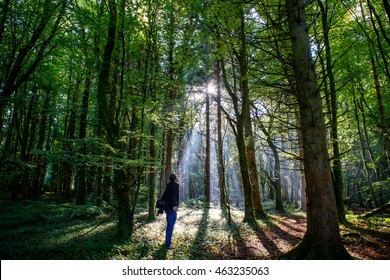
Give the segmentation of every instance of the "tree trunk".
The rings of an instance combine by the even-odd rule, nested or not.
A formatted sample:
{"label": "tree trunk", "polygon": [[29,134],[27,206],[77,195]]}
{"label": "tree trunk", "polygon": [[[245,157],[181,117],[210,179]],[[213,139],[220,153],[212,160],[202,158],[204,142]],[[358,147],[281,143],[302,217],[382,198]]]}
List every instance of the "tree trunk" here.
{"label": "tree trunk", "polygon": [[[98,108],[99,120],[103,127],[106,133],[105,134],[107,141],[116,151],[117,157],[124,156],[120,153],[124,151],[123,141],[121,141],[122,136],[123,136],[117,120],[119,119],[119,112],[113,108],[113,102],[112,98],[115,93],[110,90],[110,85],[109,81],[114,47],[115,49],[116,37],[117,13],[116,0],[109,0],[108,3],[109,17],[107,42],[104,50],[102,62],[98,78]],[[117,231],[117,236],[119,240],[127,239],[131,236],[133,229],[133,214],[130,202],[130,194],[132,186],[127,178],[128,175],[124,167],[116,167],[113,171],[113,187],[116,193],[118,218]],[[110,101],[107,97],[111,97]]]}
{"label": "tree trunk", "polygon": [[289,258],[308,259],[350,259],[351,257],[342,244],[339,228],[337,210],[327,149],[325,123],[322,109],[321,98],[317,84],[314,66],[310,51],[311,50],[307,24],[305,17],[303,0],[292,1],[286,0],[286,4],[292,45],[293,61],[293,66],[297,87],[298,100],[303,141],[304,160],[308,202],[307,207],[307,230],[301,242],[283,257]]}
{"label": "tree trunk", "polygon": [[217,150],[218,156],[218,181],[220,196],[220,203],[221,207],[225,207],[227,205],[226,194],[225,170],[223,155],[223,148],[222,129],[222,125],[221,90],[221,75],[220,62],[218,59],[216,62],[216,78],[217,96],[216,101],[217,99],[217,136],[218,152]]}
{"label": "tree trunk", "polygon": [[[37,149],[41,151],[44,149],[45,136],[48,125],[47,120],[48,122],[48,115],[50,107],[50,102],[51,94],[49,89],[45,93],[44,100],[39,127]],[[39,153],[34,156],[34,160],[36,168],[35,175],[33,179],[33,196],[37,196],[43,192],[43,187],[44,177],[46,169],[46,159]]]}
{"label": "tree trunk", "polygon": [[111,161],[108,161],[102,170],[103,177],[102,180],[102,199],[107,202],[112,202],[112,189],[113,185],[112,178],[112,165]]}
{"label": "tree trunk", "polygon": [[[241,100],[239,100],[238,94],[231,88],[227,78],[225,66],[223,60],[221,62],[223,78],[226,89],[232,100],[235,113],[237,119],[234,128],[232,122],[231,123],[234,130],[238,152],[239,165],[240,169],[242,185],[244,197],[244,203],[245,207],[244,212],[244,222],[253,223],[255,222],[255,218],[253,206],[253,194],[252,187],[249,176],[248,161],[246,152],[245,126],[247,125],[247,116],[250,110],[250,101],[249,96],[247,56],[245,34],[245,25],[244,14],[241,6],[239,13],[241,22],[239,34],[240,38],[240,51],[235,53],[239,63],[241,95]],[[241,111],[240,113],[239,104],[241,104]]]}
{"label": "tree trunk", "polygon": [[166,141],[165,158],[165,172],[163,186],[169,182],[169,176],[173,173],[172,168],[173,144],[174,137],[173,128],[173,120],[174,122],[173,113],[173,107],[175,100],[175,78],[174,51],[175,47],[174,36],[174,25],[175,17],[174,13],[171,9],[169,12],[169,28],[168,32],[169,36],[168,43],[168,78],[169,80],[167,117]]}
{"label": "tree trunk", "polygon": [[[245,137],[243,129],[237,129],[237,137],[236,141],[239,155],[239,162],[242,182],[243,186],[244,202],[245,206],[244,213],[244,222],[248,222],[250,223],[255,221],[254,211],[253,206],[253,194],[249,176],[248,162],[246,154]],[[237,122],[237,126],[243,127],[245,125],[241,122]]]}
{"label": "tree trunk", "polygon": [[[364,168],[362,172],[364,175],[367,182],[369,186],[369,190],[371,195],[371,200],[373,200],[375,207],[379,207],[379,203],[373,188],[372,182],[369,170],[370,170],[368,161],[367,160],[367,156],[368,158],[367,152],[368,148],[364,148],[369,145],[369,143],[365,143],[363,133],[361,132],[361,128],[360,119],[358,114],[358,110],[359,106],[357,101],[355,97],[354,98],[354,105],[355,117],[357,124],[361,150],[362,152],[362,159]],[[363,126],[365,126],[364,122],[363,121]],[[364,109],[363,108],[359,108],[362,110]],[[363,114],[364,114],[363,110],[362,113]]]}
{"label": "tree trunk", "polygon": [[237,125],[236,129],[237,133],[237,144],[239,155],[239,160],[244,193],[245,213],[244,221],[251,223],[255,221],[253,202],[253,186],[251,183],[249,170],[245,132],[248,128],[248,120],[250,112],[249,86],[248,83],[248,67],[245,32],[245,24],[243,8],[240,8],[241,25],[239,34],[240,38],[240,50],[238,54],[240,77],[241,94],[242,94],[241,100],[242,104],[241,113],[237,114]]}
{"label": "tree trunk", "polygon": [[217,145],[218,175],[218,181],[220,196],[220,205],[222,209],[227,209],[228,213],[228,225],[232,224],[231,223],[231,215],[229,199],[228,200],[227,185],[225,179],[225,167],[223,151],[222,125],[222,115],[221,92],[221,65],[220,60],[216,60],[216,66],[215,73],[216,71],[216,76],[217,98],[216,96],[217,104]]}
{"label": "tree trunk", "polygon": [[156,197],[156,177],[157,169],[155,165],[156,158],[155,143],[156,129],[156,125],[153,123],[151,123],[150,128],[149,152],[149,154],[151,163],[152,161],[152,166],[150,167],[149,176],[149,206],[148,219],[153,221],[156,217],[156,212],[155,203],[157,198]]}
{"label": "tree trunk", "polygon": [[134,223],[133,218],[133,212],[131,208],[130,195],[131,189],[126,183],[127,179],[126,178],[126,172],[122,169],[114,169],[113,183],[117,201],[118,205],[117,206],[118,218],[117,231],[116,235],[118,240],[127,240],[131,235],[133,231]]}
{"label": "tree trunk", "polygon": [[205,168],[204,183],[204,187],[205,201],[207,205],[209,205],[211,201],[210,179],[210,94],[208,89],[206,85],[206,137],[205,142],[206,140],[205,151]]}
{"label": "tree trunk", "polygon": [[294,189],[293,187],[294,193],[294,207],[298,209],[299,207],[299,186],[300,188],[299,179],[299,174],[297,170],[299,169],[300,163],[301,162],[295,162],[294,165],[293,181]]}
{"label": "tree trunk", "polygon": [[[306,184],[304,167],[304,163],[302,160],[299,162],[300,168],[300,188],[301,194],[300,198],[301,203],[300,206],[300,210],[305,211],[307,211],[307,207],[306,188]],[[299,155],[301,159],[304,159],[303,146],[302,134],[301,130],[298,130],[299,151]],[[297,119],[299,118],[298,116]]]}
{"label": "tree trunk", "polygon": [[245,132],[247,140],[247,144],[246,148],[247,154],[248,164],[250,180],[253,192],[253,202],[255,217],[260,219],[264,219],[267,217],[263,209],[260,194],[260,189],[259,180],[256,162],[255,153],[253,134],[250,114],[248,114],[247,119],[246,130]]}
{"label": "tree trunk", "polygon": [[333,73],[333,64],[331,58],[331,53],[329,35],[330,28],[328,24],[328,4],[323,4],[321,0],[317,0],[321,10],[323,34],[324,38],[326,62],[325,68],[326,72],[326,75],[329,80],[330,98],[330,108],[331,112],[330,116],[331,126],[331,140],[333,151],[333,155],[332,178],[334,186],[337,209],[338,212],[339,222],[344,223],[346,222],[345,210],[344,206],[343,191],[344,187],[341,166],[341,157],[339,148],[338,131],[338,107],[336,87],[335,79]]}
{"label": "tree trunk", "polygon": [[[69,80],[67,111],[65,126],[64,135],[65,140],[63,143],[63,150],[71,159],[75,153],[74,147],[74,143],[76,128],[76,109],[78,101],[78,96],[77,92],[73,92],[70,85],[73,83],[73,76],[72,69],[70,69]],[[72,195],[72,182],[74,175],[75,170],[74,165],[71,160],[64,157],[62,161],[62,167],[60,173],[62,176],[62,195],[64,200],[70,199]]]}
{"label": "tree trunk", "polygon": [[[369,53],[371,65],[374,81],[375,89],[377,96],[378,106],[378,110],[380,114],[381,123],[380,127],[383,133],[384,141],[384,146],[385,152],[387,159],[387,169],[390,173],[390,129],[384,108],[379,76],[378,71],[376,64],[377,64],[374,57],[375,52],[374,49],[375,47],[367,33],[366,35],[367,39],[367,44],[369,49]],[[388,0],[383,0],[384,7],[390,22],[390,6]],[[364,11],[362,1],[359,1],[361,13],[363,18],[367,18]],[[389,77],[389,72],[387,66],[384,70],[385,74]],[[368,29],[369,27],[366,22],[363,22],[363,28]],[[372,5],[368,2],[369,9],[372,10]],[[371,19],[373,21],[372,17],[372,13],[370,13]],[[382,62],[386,63],[386,59]]]}
{"label": "tree trunk", "polygon": [[374,209],[374,210],[367,213],[363,216],[364,218],[368,218],[376,215],[382,213],[389,213],[390,211],[390,202],[387,203],[378,208]]}
{"label": "tree trunk", "polygon": [[387,160],[387,167],[388,173],[387,173],[390,177],[390,129],[388,121],[388,118],[386,117],[385,108],[383,102],[382,92],[381,89],[376,65],[375,60],[371,58],[371,66],[373,74],[378,104],[379,113],[380,113],[381,124],[381,128],[384,140],[384,148]]}
{"label": "tree trunk", "polygon": [[[30,169],[28,168],[28,164],[30,160],[30,150],[28,144],[30,137],[34,138],[34,131],[32,127],[35,122],[32,118],[35,105],[37,101],[37,95],[32,95],[28,105],[23,124],[20,146],[20,158],[22,162],[23,173],[22,178],[22,186],[23,194],[22,192],[23,197],[28,198],[32,198],[32,191],[30,181]],[[23,96],[27,96],[27,84],[23,91]]]}
{"label": "tree trunk", "polygon": [[274,165],[273,170],[274,168],[274,174],[272,180],[273,185],[275,192],[275,200],[276,198],[275,209],[278,211],[282,212],[284,211],[282,195],[282,186],[280,161],[279,154],[275,145],[271,137],[267,137],[267,142],[269,145],[273,154],[274,158]]}
{"label": "tree trunk", "polygon": [[[258,124],[261,130],[264,134],[266,136],[266,140],[270,149],[271,149],[274,159],[273,173],[273,177],[271,174],[271,182],[276,195],[275,208],[278,211],[283,213],[284,209],[282,195],[282,190],[281,169],[281,165],[278,151],[276,146],[272,138],[270,132],[270,128],[268,131],[265,127],[259,118]],[[273,199],[273,192],[271,193],[270,191],[271,198]]]}
{"label": "tree trunk", "polygon": [[[80,152],[84,157],[87,153],[87,148],[85,140],[87,133],[87,122],[89,98],[91,81],[91,71],[88,71],[87,78],[86,76],[85,84],[82,101],[82,106],[80,118],[79,133],[79,139],[82,140],[81,145]],[[87,192],[86,183],[87,185],[86,176],[86,166],[87,168],[86,162],[82,161],[77,171],[76,178],[77,178],[76,191],[76,204],[81,205],[85,205],[87,201],[86,202],[87,196]]]}

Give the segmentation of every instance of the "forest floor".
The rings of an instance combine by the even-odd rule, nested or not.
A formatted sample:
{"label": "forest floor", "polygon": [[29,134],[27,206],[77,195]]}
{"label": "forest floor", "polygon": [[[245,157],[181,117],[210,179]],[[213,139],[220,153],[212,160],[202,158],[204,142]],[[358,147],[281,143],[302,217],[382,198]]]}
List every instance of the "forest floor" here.
{"label": "forest floor", "polygon": [[[275,259],[295,246],[302,238],[306,229],[306,213],[291,209],[283,214],[267,211],[268,219],[264,221],[258,220],[254,226],[242,222],[244,212],[237,210],[231,210],[231,221],[229,226],[227,212],[216,207],[206,208],[199,207],[191,208],[182,207],[179,211],[173,237],[173,250],[166,252],[163,245],[165,236],[165,216],[159,216],[154,222],[147,221],[147,214],[143,212],[137,214],[134,234],[131,241],[123,242],[114,241],[116,216],[92,206],[75,206],[70,203],[61,204],[50,201],[23,201],[13,202],[2,200],[0,204],[1,217],[0,224],[0,259],[168,259]],[[342,239],[346,248],[355,259],[390,259],[390,219],[388,215],[379,216],[366,219],[348,210],[348,224],[340,226]]]}

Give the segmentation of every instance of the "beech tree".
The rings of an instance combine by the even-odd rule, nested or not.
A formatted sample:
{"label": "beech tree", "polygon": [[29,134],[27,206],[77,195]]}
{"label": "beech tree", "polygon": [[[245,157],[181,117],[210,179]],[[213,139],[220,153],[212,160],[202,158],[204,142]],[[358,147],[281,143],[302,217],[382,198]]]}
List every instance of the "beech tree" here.
{"label": "beech tree", "polygon": [[335,197],[331,174],[326,141],[326,132],[320,92],[317,84],[315,68],[312,57],[308,31],[305,17],[304,4],[303,0],[296,1],[286,1],[287,12],[292,46],[293,67],[296,81],[303,145],[305,178],[306,182],[306,191],[308,199],[307,208],[307,230],[303,239],[296,248],[285,255],[289,258],[328,259],[347,259],[351,258],[341,242]]}
{"label": "beech tree", "polygon": [[322,29],[325,53],[325,62],[321,63],[324,70],[325,80],[324,85],[325,94],[327,97],[327,101],[330,112],[329,113],[329,117],[331,124],[331,142],[333,154],[332,167],[332,178],[334,186],[338,214],[340,222],[344,223],[346,221],[345,214],[343,194],[343,190],[344,186],[343,181],[341,156],[339,144],[339,137],[338,124],[339,120],[338,113],[338,96],[336,88],[336,83],[334,73],[333,60],[329,35],[331,27],[333,23],[332,20],[337,20],[339,17],[329,12],[335,9],[336,3],[324,3],[320,0],[317,1],[317,2],[321,12],[321,17]]}

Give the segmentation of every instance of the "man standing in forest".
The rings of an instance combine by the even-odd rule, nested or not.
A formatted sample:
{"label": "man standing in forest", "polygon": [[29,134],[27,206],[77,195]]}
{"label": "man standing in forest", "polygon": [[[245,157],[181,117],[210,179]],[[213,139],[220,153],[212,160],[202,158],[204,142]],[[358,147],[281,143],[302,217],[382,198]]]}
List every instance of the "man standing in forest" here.
{"label": "man standing in forest", "polygon": [[168,204],[166,210],[165,208],[166,213],[166,217],[167,223],[166,232],[165,247],[168,251],[170,248],[172,235],[174,227],[177,217],[177,213],[179,201],[179,185],[176,181],[177,178],[175,174],[171,174],[169,178],[170,181],[167,185],[161,200],[166,201]]}

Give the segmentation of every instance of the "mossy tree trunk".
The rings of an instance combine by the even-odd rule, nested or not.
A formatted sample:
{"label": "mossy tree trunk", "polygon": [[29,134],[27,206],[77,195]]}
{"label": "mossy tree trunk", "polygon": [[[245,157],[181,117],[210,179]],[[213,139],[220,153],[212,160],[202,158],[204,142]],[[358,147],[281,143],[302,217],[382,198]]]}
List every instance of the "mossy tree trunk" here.
{"label": "mossy tree trunk", "polygon": [[307,206],[307,230],[302,241],[292,250],[285,255],[286,258],[307,259],[350,259],[351,257],[342,244],[339,228],[337,210],[326,141],[326,131],[324,117],[322,110],[322,102],[317,83],[314,65],[311,55],[310,41],[305,17],[303,0],[286,1],[288,19],[292,44],[293,68],[297,86],[297,93],[303,142],[306,189],[308,201]]}
{"label": "mossy tree trunk", "polygon": [[[341,168],[342,166],[338,135],[338,106],[336,86],[336,81],[333,72],[333,64],[331,54],[331,48],[329,34],[331,26],[328,22],[328,13],[329,7],[327,3],[324,3],[320,0],[316,0],[320,8],[321,12],[322,25],[325,48],[325,63],[324,67],[326,72],[327,79],[329,80],[329,90],[325,88],[325,92],[330,98],[330,105],[331,141],[333,151],[332,178],[334,186],[339,221],[342,223],[346,222],[346,215],[344,205],[343,192],[344,186],[342,172]],[[328,83],[324,83],[326,87]]]}
{"label": "mossy tree trunk", "polygon": [[243,7],[239,7],[238,13],[240,17],[240,28],[238,32],[240,41],[238,51],[234,50],[233,52],[238,62],[239,66],[239,85],[241,90],[240,95],[236,90],[236,86],[231,87],[227,77],[224,60],[221,60],[222,75],[225,87],[233,103],[233,106],[236,117],[235,126],[230,119],[230,121],[235,135],[238,152],[238,156],[244,199],[244,222],[253,223],[255,222],[255,217],[253,203],[253,191],[250,179],[249,167],[248,162],[245,131],[248,124],[248,114],[250,114],[250,104],[249,93],[248,74],[247,45],[245,35],[245,23]]}
{"label": "mossy tree trunk", "polygon": [[[107,40],[104,50],[102,62],[98,78],[98,114],[99,120],[105,133],[104,134],[108,143],[115,151],[114,158],[122,159],[127,145],[121,140],[123,135],[122,129],[118,122],[119,118],[120,112],[114,108],[113,103],[116,94],[110,86],[110,76],[113,59],[113,53],[116,45],[117,27],[117,9],[115,0],[109,0],[108,3],[109,18]],[[113,177],[112,184],[116,195],[118,219],[117,230],[117,239],[124,240],[130,238],[133,230],[133,213],[131,205],[132,201],[130,200],[132,187],[136,184],[129,179],[129,169],[123,166],[117,166],[113,168]],[[131,147],[129,152],[132,152]]]}

